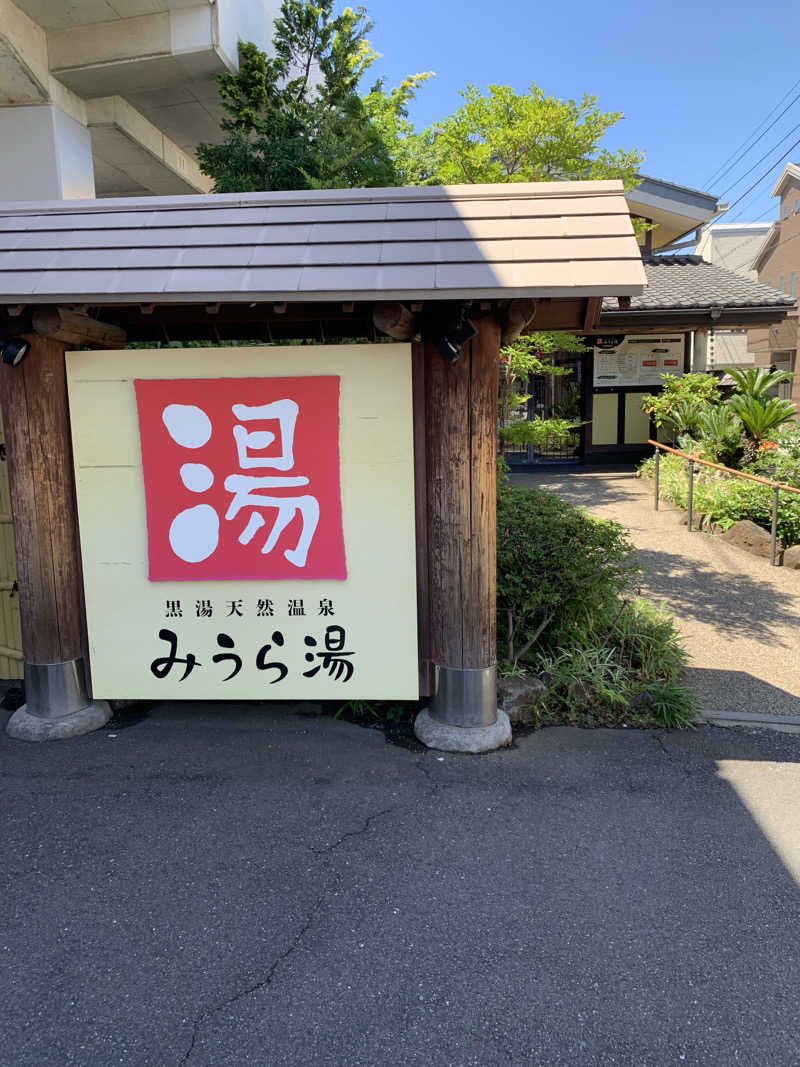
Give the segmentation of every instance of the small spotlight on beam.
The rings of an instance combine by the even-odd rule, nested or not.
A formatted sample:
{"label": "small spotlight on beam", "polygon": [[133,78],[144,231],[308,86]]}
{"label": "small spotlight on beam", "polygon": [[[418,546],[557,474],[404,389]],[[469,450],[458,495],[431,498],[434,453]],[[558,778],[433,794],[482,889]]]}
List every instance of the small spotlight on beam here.
{"label": "small spotlight on beam", "polygon": [[457,325],[440,338],[433,341],[435,346],[447,363],[454,363],[460,358],[463,345],[477,334],[477,329],[472,321],[463,314]]}
{"label": "small spotlight on beam", "polygon": [[30,351],[30,342],[17,338],[5,340],[0,337],[0,357],[3,363],[10,366],[17,366],[23,361]]}

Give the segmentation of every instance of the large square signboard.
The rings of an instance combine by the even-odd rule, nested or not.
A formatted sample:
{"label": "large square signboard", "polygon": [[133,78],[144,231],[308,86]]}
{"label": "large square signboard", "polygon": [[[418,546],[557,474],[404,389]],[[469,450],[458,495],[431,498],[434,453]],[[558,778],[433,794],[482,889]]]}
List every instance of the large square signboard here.
{"label": "large square signboard", "polygon": [[411,354],[407,344],[69,353],[67,360],[93,690],[97,698],[272,699],[414,699],[418,695]]}

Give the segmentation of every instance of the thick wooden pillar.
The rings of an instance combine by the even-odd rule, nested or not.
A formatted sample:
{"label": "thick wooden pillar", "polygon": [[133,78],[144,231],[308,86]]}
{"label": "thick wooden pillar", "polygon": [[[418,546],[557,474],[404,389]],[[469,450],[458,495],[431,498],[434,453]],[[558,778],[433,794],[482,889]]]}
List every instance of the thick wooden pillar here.
{"label": "thick wooden pillar", "polygon": [[487,726],[496,721],[496,472],[500,327],[493,315],[477,319],[478,334],[463,347],[459,361],[448,365],[431,344],[425,345],[425,441],[427,529],[427,593],[429,652],[436,678],[430,715],[441,721],[464,727]]}
{"label": "thick wooden pillar", "polygon": [[[56,719],[82,711],[92,703],[86,691],[82,646],[83,620],[82,585],[67,390],[64,343],[30,333],[31,351],[18,367],[0,366],[0,396],[5,430],[12,513],[16,548],[28,717]],[[67,732],[51,733],[46,736],[67,736]]]}

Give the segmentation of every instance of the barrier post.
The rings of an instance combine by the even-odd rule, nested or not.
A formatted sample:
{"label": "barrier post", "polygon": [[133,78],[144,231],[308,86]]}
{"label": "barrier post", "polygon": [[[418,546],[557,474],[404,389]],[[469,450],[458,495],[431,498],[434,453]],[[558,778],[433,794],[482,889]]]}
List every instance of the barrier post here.
{"label": "barrier post", "polygon": [[660,450],[656,447],[655,454],[654,490],[654,508],[657,512],[659,509],[659,485],[660,463]]}
{"label": "barrier post", "polygon": [[773,492],[771,526],[771,552],[770,559],[772,567],[777,565],[777,528],[779,500],[779,488],[774,485]]}

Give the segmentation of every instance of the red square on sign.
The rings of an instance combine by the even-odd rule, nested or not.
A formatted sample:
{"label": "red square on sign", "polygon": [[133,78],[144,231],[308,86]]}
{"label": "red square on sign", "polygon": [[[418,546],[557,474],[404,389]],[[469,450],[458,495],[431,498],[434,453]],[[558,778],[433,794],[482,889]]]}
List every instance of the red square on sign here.
{"label": "red square on sign", "polygon": [[341,507],[339,452],[339,377],[142,380],[135,380],[145,485],[150,580],[295,579],[345,579],[346,569]]}

